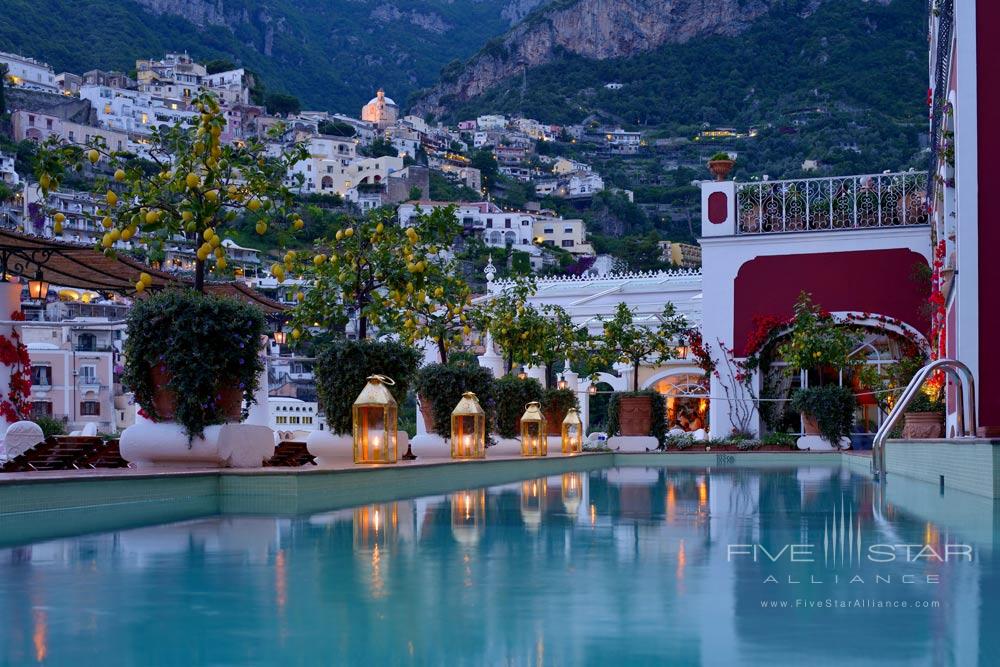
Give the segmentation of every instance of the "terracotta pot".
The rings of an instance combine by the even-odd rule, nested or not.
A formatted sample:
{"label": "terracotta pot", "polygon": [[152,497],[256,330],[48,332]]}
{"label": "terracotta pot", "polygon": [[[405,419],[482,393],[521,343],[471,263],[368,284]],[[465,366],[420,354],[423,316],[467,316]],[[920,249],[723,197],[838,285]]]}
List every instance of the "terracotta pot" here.
{"label": "terracotta pot", "polygon": [[813,416],[806,413],[800,413],[803,423],[804,435],[820,435],[821,433],[818,424],[818,420]]}
{"label": "terracotta pot", "polygon": [[714,176],[716,181],[724,181],[731,171],[735,163],[733,160],[710,160],[708,163],[708,167]]}
{"label": "terracotta pot", "polygon": [[426,429],[428,433],[433,432],[434,423],[433,404],[426,396],[421,395],[419,398],[419,407],[424,423]]}
{"label": "terracotta pot", "polygon": [[[176,412],[176,393],[167,386],[172,377],[171,373],[161,363],[152,368],[151,373],[152,380],[156,388],[153,399],[153,407],[161,420],[169,421],[174,419]],[[230,422],[240,422],[242,406],[243,393],[238,387],[232,386],[218,388],[219,395],[218,404],[222,412]]]}
{"label": "terracotta pot", "polygon": [[652,424],[652,396],[624,396],[620,398],[619,409],[619,419],[620,435],[625,436],[649,436]]}
{"label": "terracotta pot", "polygon": [[943,415],[938,412],[912,412],[904,414],[904,426],[902,432],[902,439],[919,439],[942,438],[944,429],[944,422]]}
{"label": "terracotta pot", "polygon": [[546,430],[548,435],[555,436],[561,436],[561,429],[562,423],[566,416],[568,410],[558,410],[550,407],[544,414],[546,421]]}

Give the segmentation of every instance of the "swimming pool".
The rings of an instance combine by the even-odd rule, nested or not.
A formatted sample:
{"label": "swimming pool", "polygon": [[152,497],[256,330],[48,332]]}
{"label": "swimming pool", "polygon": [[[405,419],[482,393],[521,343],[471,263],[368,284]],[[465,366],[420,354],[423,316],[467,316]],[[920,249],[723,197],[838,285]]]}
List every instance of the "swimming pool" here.
{"label": "swimming pool", "polygon": [[840,466],[822,465],[771,469],[612,467],[290,518],[259,516],[212,517],[0,549],[0,664],[284,664],[577,665],[592,664],[971,664],[1000,650],[992,625],[1000,604],[1000,572],[993,557],[993,524],[982,520],[983,501],[912,482],[889,482],[887,499],[867,478]]}

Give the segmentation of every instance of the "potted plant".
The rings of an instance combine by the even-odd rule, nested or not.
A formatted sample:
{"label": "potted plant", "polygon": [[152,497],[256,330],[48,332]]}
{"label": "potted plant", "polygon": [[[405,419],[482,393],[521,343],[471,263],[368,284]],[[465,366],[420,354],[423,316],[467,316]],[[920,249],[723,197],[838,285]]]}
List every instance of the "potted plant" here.
{"label": "potted plant", "polygon": [[521,379],[514,375],[508,375],[495,381],[495,402],[496,414],[495,425],[496,433],[502,438],[513,439],[519,437],[520,431],[520,418],[524,411],[527,404],[531,402],[542,402],[544,393],[540,383],[534,378]]}
{"label": "potted plant", "polygon": [[451,437],[451,413],[465,392],[474,392],[487,415],[487,432],[495,421],[494,379],[490,370],[479,366],[475,356],[467,353],[452,353],[447,364],[429,364],[420,369],[417,374],[415,388],[423,403],[429,403],[431,407],[428,415],[431,419],[425,422],[428,431],[447,439]]}
{"label": "potted plant", "polygon": [[708,160],[708,168],[715,177],[716,181],[725,181],[735,164],[728,153],[724,152],[717,152]]}
{"label": "potted plant", "polygon": [[129,314],[124,349],[125,363],[122,381],[131,390],[145,417],[153,421],[174,421],[181,425],[190,440],[202,436],[207,426],[239,421],[247,415],[264,368],[261,352],[261,339],[266,333],[266,321],[260,309],[238,300],[220,296],[199,294],[193,290],[170,289],[136,301]]}
{"label": "potted plant", "polygon": [[[640,392],[617,392],[612,394],[608,403],[607,430],[608,435],[635,436],[650,436],[657,439],[662,448],[665,444],[667,435],[666,410],[666,397],[653,389]],[[640,411],[639,415],[630,415],[630,410]]]}
{"label": "potted plant", "polygon": [[[851,365],[851,354],[858,342],[858,335],[848,328],[837,323],[832,316],[813,303],[808,293],[802,291],[794,307],[790,336],[778,348],[778,356],[787,362],[786,372],[790,374],[803,374],[809,387],[796,392],[809,394],[811,390],[823,388],[825,380]],[[793,400],[792,407],[801,413],[804,433],[808,435],[825,435],[819,416],[807,409],[796,408]],[[802,399],[799,405],[806,407],[815,404],[810,400]],[[830,442],[836,447],[839,441]]]}
{"label": "potted plant", "polygon": [[939,388],[935,387],[927,390],[929,385],[925,385],[925,390],[918,393],[906,407],[902,432],[902,439],[920,439],[941,438],[944,433],[944,401]]}
{"label": "potted plant", "polygon": [[549,388],[544,392],[541,402],[546,421],[548,435],[561,436],[561,426],[570,408],[579,409],[579,404],[576,394],[570,389]]}
{"label": "potted plant", "polygon": [[853,423],[856,398],[849,388],[836,385],[803,388],[793,393],[791,403],[793,409],[806,414],[815,421],[815,427],[819,435],[838,448],[842,438],[849,437]]}
{"label": "potted plant", "polygon": [[668,303],[660,315],[660,325],[654,329],[635,323],[633,314],[626,304],[620,303],[611,319],[604,322],[604,335],[597,356],[606,364],[622,363],[632,367],[632,392],[621,396],[613,405],[620,413],[615,416],[622,436],[644,436],[649,434],[654,416],[652,396],[656,392],[639,392],[639,371],[643,364],[656,366],[676,356],[677,341],[681,340],[687,328],[685,317],[677,314],[673,305]]}

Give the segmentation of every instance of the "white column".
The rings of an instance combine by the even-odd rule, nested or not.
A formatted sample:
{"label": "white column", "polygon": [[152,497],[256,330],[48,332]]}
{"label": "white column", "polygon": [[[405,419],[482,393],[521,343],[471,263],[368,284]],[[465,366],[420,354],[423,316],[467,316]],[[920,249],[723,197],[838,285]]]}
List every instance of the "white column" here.
{"label": "white column", "polygon": [[254,395],[256,400],[255,404],[251,406],[249,414],[245,423],[250,424],[270,427],[269,401],[268,356],[270,348],[270,338],[264,335],[261,342],[261,353],[264,357],[264,368],[262,372],[258,377],[258,387]]}
{"label": "white column", "polygon": [[589,407],[590,395],[589,390],[592,383],[589,377],[578,381],[578,390],[577,394],[580,402],[580,415],[583,426],[584,434],[589,433]]}
{"label": "white column", "polygon": [[529,365],[524,368],[529,378],[533,378],[537,380],[542,384],[543,388],[546,387],[546,375],[544,366],[535,366]]}
{"label": "white column", "polygon": [[485,353],[478,358],[480,366],[491,370],[495,378],[499,378],[503,376],[504,372],[504,363],[503,358],[496,352],[491,333],[487,332],[485,343]]}

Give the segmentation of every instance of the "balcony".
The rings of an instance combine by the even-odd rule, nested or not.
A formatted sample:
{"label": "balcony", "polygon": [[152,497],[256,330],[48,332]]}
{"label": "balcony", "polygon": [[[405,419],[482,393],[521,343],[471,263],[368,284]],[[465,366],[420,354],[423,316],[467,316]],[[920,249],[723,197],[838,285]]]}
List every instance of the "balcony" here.
{"label": "balcony", "polygon": [[777,233],[868,229],[924,225],[929,223],[925,199],[927,188],[927,173],[911,171],[855,176],[736,183],[737,234],[772,234]]}

